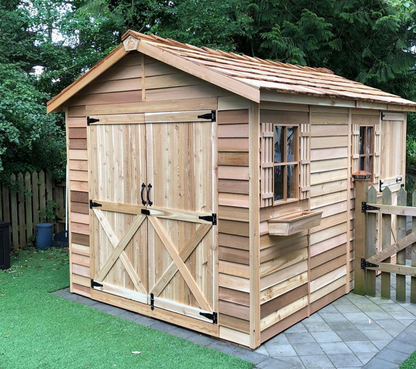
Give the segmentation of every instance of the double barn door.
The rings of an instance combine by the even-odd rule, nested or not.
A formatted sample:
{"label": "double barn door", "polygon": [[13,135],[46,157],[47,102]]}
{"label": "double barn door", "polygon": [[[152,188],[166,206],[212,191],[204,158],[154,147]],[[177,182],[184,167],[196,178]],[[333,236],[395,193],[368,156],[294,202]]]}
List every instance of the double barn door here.
{"label": "double barn door", "polygon": [[149,305],[149,309],[164,309],[208,322],[216,322],[216,266],[215,205],[212,145],[213,135],[213,123],[204,121],[177,123],[121,123],[112,116],[100,116],[98,121],[89,126],[90,193],[91,220],[92,288],[108,293]]}

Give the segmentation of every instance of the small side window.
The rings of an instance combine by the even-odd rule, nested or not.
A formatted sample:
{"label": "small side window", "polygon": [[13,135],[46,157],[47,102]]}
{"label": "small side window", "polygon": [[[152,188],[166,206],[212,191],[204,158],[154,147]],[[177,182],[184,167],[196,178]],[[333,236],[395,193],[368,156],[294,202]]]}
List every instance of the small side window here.
{"label": "small side window", "polygon": [[298,127],[289,125],[274,125],[274,142],[273,179],[273,195],[274,203],[284,201],[299,199],[299,187],[298,183],[299,173],[299,166],[298,131]]}
{"label": "small side window", "polygon": [[360,126],[359,147],[359,170],[363,170],[372,174],[373,176],[374,170],[374,126]]}

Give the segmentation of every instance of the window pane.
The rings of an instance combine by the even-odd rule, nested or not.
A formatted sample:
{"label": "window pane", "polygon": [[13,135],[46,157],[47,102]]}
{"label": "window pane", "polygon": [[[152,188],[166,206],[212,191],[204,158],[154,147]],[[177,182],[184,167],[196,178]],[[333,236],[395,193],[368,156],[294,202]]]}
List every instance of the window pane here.
{"label": "window pane", "polygon": [[364,154],[365,136],[365,127],[360,127],[359,147],[359,154]]}
{"label": "window pane", "polygon": [[372,149],[372,136],[371,131],[372,133],[372,127],[367,127],[366,138],[366,152],[367,154],[371,153]]}
{"label": "window pane", "polygon": [[367,156],[365,159],[365,171],[370,172],[368,173],[372,173],[372,156]]}
{"label": "window pane", "polygon": [[284,156],[283,158],[284,152],[284,127],[280,126],[275,126],[274,137],[274,162],[277,163],[284,162]]}
{"label": "window pane", "polygon": [[287,173],[287,198],[297,198],[296,187],[296,177],[297,173],[296,168],[298,166],[293,165],[289,165],[286,167]]}
{"label": "window pane", "polygon": [[282,166],[275,166],[274,169],[274,200],[276,201],[284,199],[284,178],[283,173],[284,167]]}
{"label": "window pane", "polygon": [[365,166],[364,166],[365,164],[364,159],[365,161],[365,157],[360,157],[359,160],[359,170],[365,170]]}
{"label": "window pane", "polygon": [[296,148],[295,131],[296,127],[287,127],[287,162],[292,162],[296,160]]}

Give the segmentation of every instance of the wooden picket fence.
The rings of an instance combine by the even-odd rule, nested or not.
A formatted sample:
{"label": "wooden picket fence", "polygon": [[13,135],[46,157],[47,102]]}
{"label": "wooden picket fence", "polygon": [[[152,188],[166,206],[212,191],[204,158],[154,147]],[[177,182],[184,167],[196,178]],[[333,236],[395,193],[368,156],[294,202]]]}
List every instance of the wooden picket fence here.
{"label": "wooden picket fence", "polygon": [[[361,209],[365,216],[365,255],[361,259],[361,268],[357,269],[357,262],[355,267],[356,285],[359,291],[371,296],[376,296],[376,278],[380,278],[381,288],[381,297],[388,298],[394,298],[400,302],[409,301],[416,304],[416,192],[413,193],[413,206],[406,206],[407,198],[407,192],[402,187],[397,194],[397,205],[392,205],[392,193],[387,186],[383,191],[381,200],[377,201],[377,190],[372,186],[368,191],[367,200],[361,203]],[[360,255],[360,246],[358,242],[356,252]],[[363,286],[357,285],[364,281]],[[395,285],[395,294],[393,293]]]}
{"label": "wooden picket fence", "polygon": [[58,206],[55,210],[56,219],[52,221],[55,233],[59,232],[65,229],[65,185],[55,183],[46,172],[40,171],[40,172],[12,174],[10,178],[10,185],[0,184],[0,221],[10,222],[11,246],[13,249],[32,244],[35,238],[35,225],[42,222],[40,210],[47,206],[48,202],[52,201]]}

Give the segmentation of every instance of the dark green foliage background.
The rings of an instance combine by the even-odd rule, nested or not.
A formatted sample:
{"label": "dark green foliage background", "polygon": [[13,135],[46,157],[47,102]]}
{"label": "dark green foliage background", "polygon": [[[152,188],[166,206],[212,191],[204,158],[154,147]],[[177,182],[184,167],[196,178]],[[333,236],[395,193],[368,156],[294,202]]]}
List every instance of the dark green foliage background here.
{"label": "dark green foliage background", "polygon": [[[98,61],[120,42],[121,35],[128,29],[151,33],[196,45],[242,53],[263,58],[316,67],[326,67],[338,74],[411,99],[415,99],[415,29],[416,11],[415,0],[226,0],[1,0],[0,5],[0,176],[7,177],[11,171],[43,169],[53,173],[58,178],[64,175],[65,144],[62,117],[56,114],[46,117],[44,104]],[[416,156],[415,119],[411,118],[409,122],[408,148],[410,157]],[[42,73],[33,76],[34,66],[42,67]]]}

